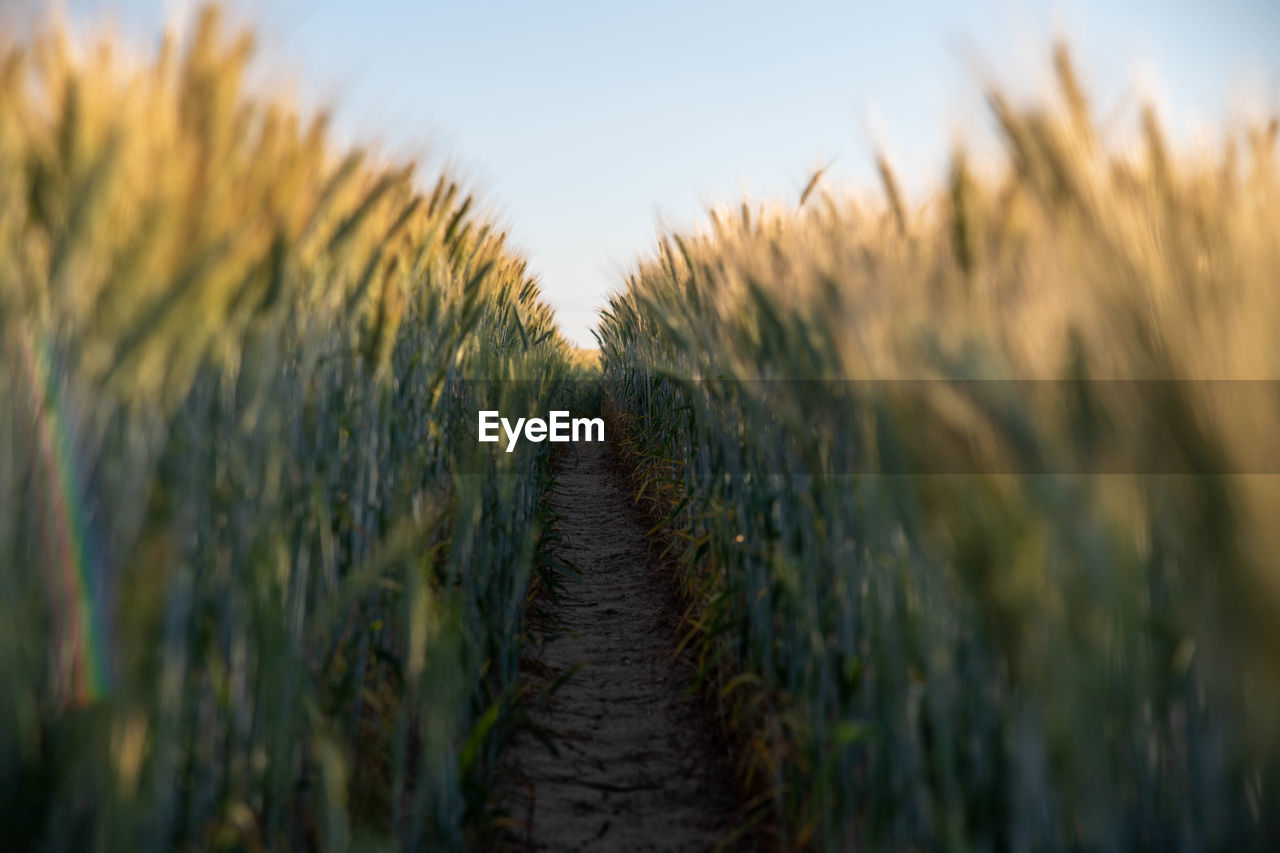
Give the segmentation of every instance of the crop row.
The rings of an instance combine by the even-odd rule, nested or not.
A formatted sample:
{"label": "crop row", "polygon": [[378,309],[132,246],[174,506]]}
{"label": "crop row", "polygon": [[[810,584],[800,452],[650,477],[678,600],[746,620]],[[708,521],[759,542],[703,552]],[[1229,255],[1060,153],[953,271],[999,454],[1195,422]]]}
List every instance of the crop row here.
{"label": "crop row", "polygon": [[1005,153],[989,166],[956,149],[948,182],[914,206],[882,157],[883,205],[808,188],[800,205],[715,210],[704,230],[666,236],[607,307],[600,332],[606,389],[635,463],[641,495],[665,518],[695,604],[690,623],[704,674],[745,744],[741,769],[789,845],[1007,849],[1244,849],[1280,838],[1274,704],[1279,675],[1276,471],[1280,224],[1276,121],[1232,130],[1215,153],[1175,155],[1150,108],[1129,138],[1098,130],[1064,49],[1056,52],[1057,100],[1017,105],[995,90],[988,97]]}
{"label": "crop row", "polygon": [[465,456],[476,413],[465,379],[518,380],[496,404],[510,410],[542,410],[570,355],[523,261],[447,175],[425,193],[410,167],[332,145],[324,115],[304,120],[286,102],[249,95],[243,82],[253,40],[230,35],[210,7],[186,41],[167,38],[155,57],[140,63],[105,41],[80,45],[55,27],[0,47],[0,491],[0,676],[0,824],[6,849],[111,850],[461,847],[485,820],[485,778],[496,758],[512,695],[519,627],[539,535],[538,504],[550,476],[542,454]]}

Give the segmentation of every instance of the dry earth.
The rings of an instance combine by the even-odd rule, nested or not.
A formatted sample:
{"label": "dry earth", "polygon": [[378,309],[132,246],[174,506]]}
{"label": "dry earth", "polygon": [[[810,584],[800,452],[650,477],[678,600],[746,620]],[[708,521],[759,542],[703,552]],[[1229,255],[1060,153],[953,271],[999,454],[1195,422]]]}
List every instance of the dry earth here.
{"label": "dry earth", "polygon": [[505,807],[515,824],[509,849],[545,851],[622,850],[709,851],[732,834],[739,821],[726,748],[717,748],[697,699],[685,696],[690,666],[674,657],[679,613],[668,582],[654,569],[645,530],[603,443],[572,444],[561,461],[558,483],[549,500],[559,516],[560,553],[583,572],[581,583],[569,581],[557,602],[547,604],[542,615],[531,620],[531,648],[522,669],[542,690],[566,673],[574,673],[550,697],[530,708],[531,721],[549,734],[560,756],[531,734],[522,732],[513,746]]}

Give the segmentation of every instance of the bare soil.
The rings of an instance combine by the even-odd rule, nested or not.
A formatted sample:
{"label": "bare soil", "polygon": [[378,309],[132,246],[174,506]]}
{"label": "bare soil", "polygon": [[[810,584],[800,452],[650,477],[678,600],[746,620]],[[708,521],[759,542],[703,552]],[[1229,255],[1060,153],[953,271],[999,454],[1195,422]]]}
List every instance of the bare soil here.
{"label": "bare soil", "polygon": [[[508,849],[534,851],[620,850],[706,851],[731,837],[740,820],[728,749],[718,744],[698,697],[689,695],[690,665],[676,654],[679,608],[668,577],[655,568],[645,528],[603,443],[572,444],[562,459],[557,484],[549,499],[559,519],[560,553],[582,572],[581,582],[568,582],[556,601],[546,603],[530,622],[531,644],[521,670],[544,695],[528,709],[533,725],[545,732],[558,754],[530,732],[522,732],[512,746],[504,806],[514,825],[506,841]],[[568,679],[547,697],[547,688],[568,673]],[[749,842],[740,838],[729,849],[744,849]]]}

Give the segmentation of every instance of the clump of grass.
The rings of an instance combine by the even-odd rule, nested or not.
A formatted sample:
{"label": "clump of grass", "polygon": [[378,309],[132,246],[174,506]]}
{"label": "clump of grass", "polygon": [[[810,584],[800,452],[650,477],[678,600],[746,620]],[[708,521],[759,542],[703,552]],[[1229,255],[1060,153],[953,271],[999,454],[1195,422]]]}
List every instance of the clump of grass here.
{"label": "clump of grass", "polygon": [[253,39],[228,33],[216,7],[208,7],[185,43],[170,39],[145,63],[119,56],[110,41],[78,46],[56,26],[0,47],[0,490],[7,510],[0,519],[0,676],[0,833],[9,849],[344,848],[351,846],[460,847],[484,806],[482,781],[493,763],[516,660],[515,643],[538,532],[536,507],[549,475],[538,453],[469,457],[473,380],[528,379],[499,386],[505,406],[536,411],[569,364],[569,351],[524,264],[456,182],[445,174],[425,193],[412,166],[333,146],[324,116],[300,117],[287,103],[244,91]]}
{"label": "clump of grass", "polygon": [[1055,52],[1062,103],[1016,107],[997,91],[988,98],[1007,145],[1003,168],[983,175],[958,151],[948,185],[912,210],[883,157],[879,163],[887,199],[883,212],[828,196],[826,204],[713,213],[706,231],[666,237],[606,309],[599,332],[606,384],[649,495],[667,506],[682,542],[689,589],[702,596],[696,624],[705,672],[754,739],[742,770],[771,780],[773,809],[788,846],[1061,849],[1263,847],[1280,837],[1274,706],[1280,681],[1275,478],[1274,381],[1280,377],[1273,327],[1280,314],[1280,189],[1273,123],[1234,134],[1220,156],[1181,156],[1167,144],[1153,110],[1143,112],[1139,150],[1129,152],[1097,132],[1065,49]]}

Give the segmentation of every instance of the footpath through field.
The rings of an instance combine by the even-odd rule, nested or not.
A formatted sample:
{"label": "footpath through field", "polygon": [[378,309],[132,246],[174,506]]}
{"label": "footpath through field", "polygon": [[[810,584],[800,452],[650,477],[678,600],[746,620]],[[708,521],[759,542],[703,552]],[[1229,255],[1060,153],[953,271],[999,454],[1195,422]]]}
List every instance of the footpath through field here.
{"label": "footpath through field", "polygon": [[678,613],[669,588],[653,569],[645,531],[610,460],[606,443],[581,443],[568,446],[550,502],[559,517],[560,553],[583,572],[582,583],[568,581],[558,603],[547,605],[545,613],[531,620],[531,648],[523,668],[541,689],[570,672],[568,680],[547,700],[530,709],[533,723],[549,734],[560,756],[530,734],[523,733],[512,749],[513,782],[505,805],[516,825],[512,847],[523,850],[711,850],[734,829],[736,800],[725,754],[715,749],[695,699],[682,695],[689,678],[688,667],[674,659]]}

